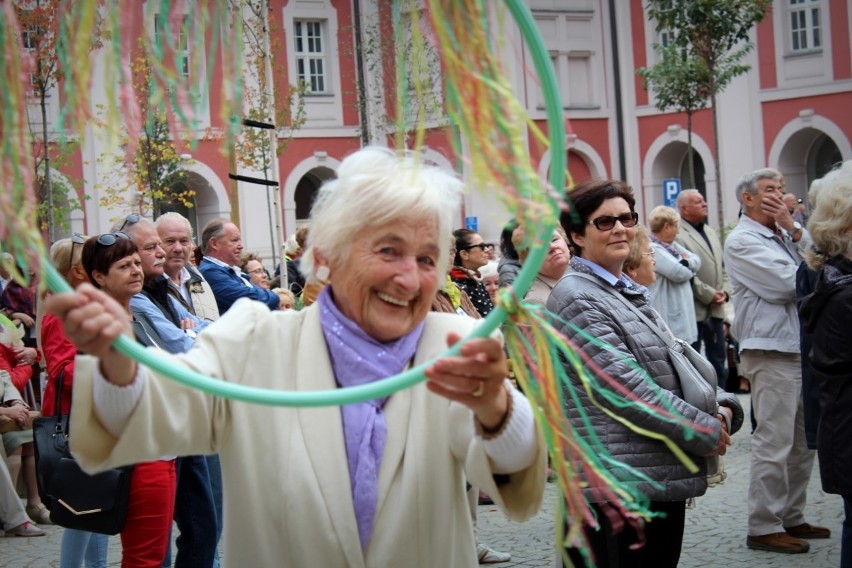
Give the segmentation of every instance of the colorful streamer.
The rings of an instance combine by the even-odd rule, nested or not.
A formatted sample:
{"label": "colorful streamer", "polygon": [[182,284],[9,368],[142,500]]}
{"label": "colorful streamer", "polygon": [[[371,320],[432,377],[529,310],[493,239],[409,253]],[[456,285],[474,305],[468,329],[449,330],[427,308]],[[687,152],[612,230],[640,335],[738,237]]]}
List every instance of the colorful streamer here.
{"label": "colorful streamer", "polygon": [[[414,148],[422,146],[430,91],[423,86],[421,68],[405,72],[411,55],[422,60],[431,48],[440,55],[447,115],[460,136],[454,138],[456,153],[465,161],[472,186],[496,196],[524,228],[532,249],[513,290],[502,294],[497,307],[473,336],[486,336],[504,322],[508,349],[518,380],[533,403],[536,419],[544,434],[563,495],[560,511],[570,528],[567,535],[558,535],[557,543],[585,548],[582,525],[598,526],[583,496],[583,488],[592,487],[612,506],[607,513],[616,525],[623,522],[638,528],[650,515],[646,498],[618,479],[631,479],[654,483],[636,470],[615,462],[595,435],[579,436],[565,416],[566,406],[578,407],[578,389],[608,414],[641,434],[660,439],[687,465],[696,466],[673,442],[626,421],[620,409],[628,408],[657,415],[696,435],[705,435],[660,399],[653,403],[638,400],[616,380],[594,366],[574,344],[554,329],[541,309],[516,301],[525,293],[541,265],[560,212],[571,207],[561,195],[566,176],[565,128],[558,91],[550,60],[528,8],[519,0],[504,1],[529,47],[545,98],[548,129],[547,140],[515,98],[497,55],[503,31],[498,25],[507,20],[499,4],[481,0],[428,0],[426,11],[428,25],[419,19],[418,2],[407,0],[408,14],[416,14],[409,26],[412,52],[396,52],[397,102],[395,106],[398,147],[404,147],[408,133],[415,131]],[[237,132],[242,94],[242,29],[233,10],[242,10],[241,4],[222,0],[194,3],[192,19],[185,19],[170,0],[147,3],[161,17],[155,30],[140,30],[134,18],[134,0],[51,0],[55,16],[43,31],[56,38],[54,55],[62,73],[64,102],[58,128],[82,131],[88,122],[100,122],[114,136],[122,124],[132,137],[128,149],[129,160],[146,119],[134,93],[130,63],[138,49],[147,54],[151,65],[150,104],[165,106],[172,135],[178,141],[181,129],[194,129],[212,85],[192,78],[214,76],[192,67],[186,77],[181,53],[189,45],[208,54],[207,69],[211,69],[215,52],[223,54],[222,113],[226,141]],[[6,82],[0,118],[0,212],[0,236],[19,261],[38,270],[54,291],[69,290],[62,277],[45,260],[45,246],[37,227],[33,148],[27,128],[27,86],[36,61],[24,50],[14,2],[0,2],[3,17],[0,23],[0,74]],[[168,366],[164,360],[123,336],[115,347],[156,371],[189,386],[227,398],[267,405],[330,406],[384,397],[423,380],[423,367],[368,385],[325,392],[278,392],[227,383]],[[526,137],[530,131],[535,139],[549,143],[552,161],[548,182],[540,179],[533,166]],[[108,89],[103,114],[95,116],[90,86],[97,49]],[[393,18],[399,31],[404,2],[393,2]],[[410,109],[409,87],[413,87],[417,110]],[[581,379],[577,385],[570,380],[565,364]]]}

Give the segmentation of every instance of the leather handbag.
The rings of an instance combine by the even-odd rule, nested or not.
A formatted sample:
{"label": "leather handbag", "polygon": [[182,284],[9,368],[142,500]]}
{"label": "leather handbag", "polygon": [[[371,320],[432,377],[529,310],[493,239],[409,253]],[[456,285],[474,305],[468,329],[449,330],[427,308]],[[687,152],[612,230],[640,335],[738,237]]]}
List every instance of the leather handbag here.
{"label": "leather handbag", "polygon": [[[717,374],[709,361],[699,353],[688,343],[673,336],[668,328],[662,329],[621,294],[608,289],[610,293],[637,315],[666,345],[670,361],[679,380],[684,401],[711,415],[715,415],[718,409],[717,396]],[[727,476],[724,469],[724,462],[721,456],[704,456],[707,472],[708,485],[714,486],[724,481]],[[596,278],[579,272],[575,272],[570,274],[593,281],[603,289],[607,289],[599,283]]]}
{"label": "leather handbag", "polygon": [[69,415],[62,415],[60,402],[64,370],[57,379],[55,400],[56,416],[36,418],[33,425],[38,490],[44,505],[49,509],[51,522],[66,528],[111,535],[120,533],[124,528],[131,484],[132,466],[116,468],[94,475],[89,475],[83,471],[71,455],[69,447]]}

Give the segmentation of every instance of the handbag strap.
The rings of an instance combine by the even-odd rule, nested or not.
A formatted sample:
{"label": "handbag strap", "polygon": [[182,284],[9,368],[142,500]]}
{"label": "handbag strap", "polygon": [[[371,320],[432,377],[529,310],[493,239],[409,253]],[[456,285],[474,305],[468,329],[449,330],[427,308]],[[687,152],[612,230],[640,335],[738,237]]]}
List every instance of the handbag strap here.
{"label": "handbag strap", "polygon": [[663,340],[667,347],[673,347],[676,343],[673,336],[669,333],[665,333],[656,323],[651,320],[626,298],[621,294],[609,287],[602,284],[597,277],[580,272],[573,271],[565,275],[570,276],[580,277],[593,282],[603,289],[607,291],[615,297],[636,314],[637,314],[642,321]]}
{"label": "handbag strap", "polygon": [[61,369],[59,373],[56,380],[54,397],[55,405],[54,404],[55,413],[57,417],[57,421],[61,421],[62,417],[61,400],[62,387],[63,383],[65,369]]}

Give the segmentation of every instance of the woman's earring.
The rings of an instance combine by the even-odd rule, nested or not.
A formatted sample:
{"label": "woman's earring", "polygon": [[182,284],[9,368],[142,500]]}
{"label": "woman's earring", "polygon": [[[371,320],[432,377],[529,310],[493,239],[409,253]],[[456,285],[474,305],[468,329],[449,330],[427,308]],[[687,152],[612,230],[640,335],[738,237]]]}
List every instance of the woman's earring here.
{"label": "woman's earring", "polygon": [[330,276],[330,268],[326,265],[322,265],[317,268],[316,273],[316,277],[319,281],[323,283],[327,282]]}

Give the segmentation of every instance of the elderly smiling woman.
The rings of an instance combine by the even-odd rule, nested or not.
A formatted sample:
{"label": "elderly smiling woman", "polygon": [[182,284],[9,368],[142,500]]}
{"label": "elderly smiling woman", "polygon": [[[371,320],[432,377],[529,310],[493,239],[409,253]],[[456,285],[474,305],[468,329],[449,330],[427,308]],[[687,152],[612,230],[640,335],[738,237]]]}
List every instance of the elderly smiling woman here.
{"label": "elderly smiling woman", "polygon": [[[224,546],[227,565],[384,567],[389,566],[476,566],[474,536],[465,498],[465,478],[484,489],[516,521],[537,513],[543,496],[545,452],[528,404],[505,378],[507,367],[499,339],[470,339],[458,355],[441,358],[427,366],[426,382],[386,398],[337,408],[266,408],[217,398],[161,378],[112,349],[109,342],[129,329],[120,308],[94,289],[82,286],[76,293],[53,295],[48,308],[65,320],[66,331],[89,356],[78,360],[72,416],[75,432],[74,451],[86,468],[99,469],[164,455],[220,454],[225,482]],[[477,323],[455,314],[429,313],[447,262],[448,237],[460,203],[460,182],[448,173],[382,149],[368,148],[356,152],[341,163],[336,180],[322,187],[313,209],[310,238],[301,266],[309,280],[331,280],[315,305],[301,311],[271,312],[259,303],[243,300],[201,335],[190,353],[169,357],[173,363],[225,381],[283,390],[323,390],[371,382],[434,359]]]}

